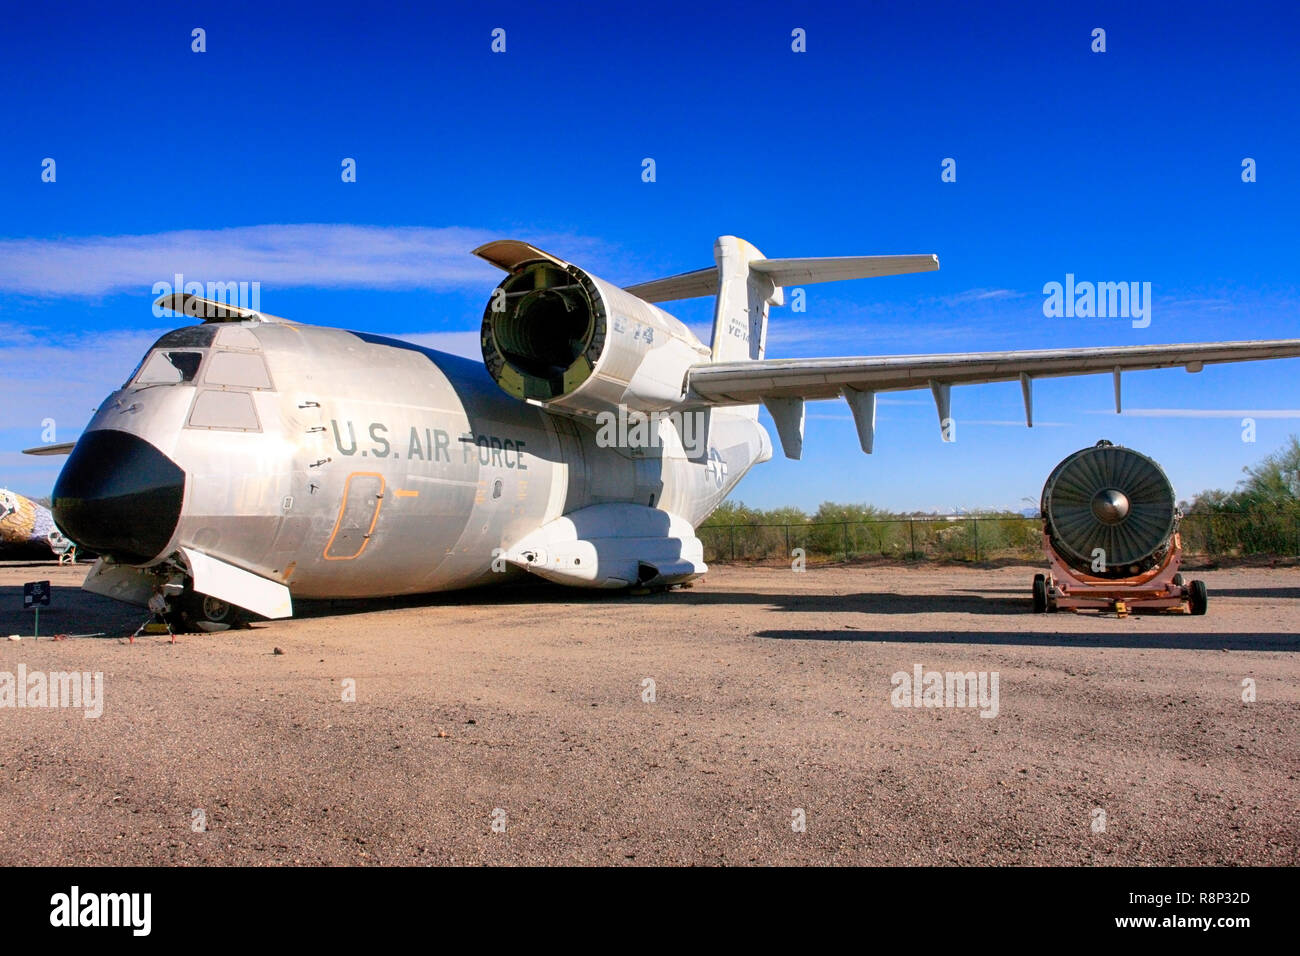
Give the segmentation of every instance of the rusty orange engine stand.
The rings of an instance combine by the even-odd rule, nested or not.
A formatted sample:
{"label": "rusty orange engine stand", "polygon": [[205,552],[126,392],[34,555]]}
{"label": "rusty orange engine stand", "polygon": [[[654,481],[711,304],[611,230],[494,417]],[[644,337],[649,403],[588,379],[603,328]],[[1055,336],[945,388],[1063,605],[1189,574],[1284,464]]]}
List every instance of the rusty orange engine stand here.
{"label": "rusty orange engine stand", "polygon": [[1182,551],[1180,534],[1176,532],[1166,559],[1156,568],[1129,578],[1103,578],[1084,574],[1066,564],[1055,551],[1047,534],[1043,535],[1044,549],[1049,561],[1049,571],[1044,580],[1046,611],[1091,609],[1114,612],[1119,617],[1127,616],[1131,609],[1157,609],[1167,612],[1192,613],[1189,603],[1191,589],[1183,580],[1180,572]]}

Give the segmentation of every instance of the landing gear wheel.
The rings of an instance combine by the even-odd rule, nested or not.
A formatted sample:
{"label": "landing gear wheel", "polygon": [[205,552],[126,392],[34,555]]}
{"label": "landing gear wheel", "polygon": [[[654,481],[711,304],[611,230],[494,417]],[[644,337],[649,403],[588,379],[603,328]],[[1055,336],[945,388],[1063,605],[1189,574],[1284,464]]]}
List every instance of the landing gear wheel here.
{"label": "landing gear wheel", "polygon": [[189,631],[215,632],[243,626],[248,620],[248,614],[242,609],[212,596],[200,594],[187,587],[175,602],[175,608],[170,616],[174,626]]}
{"label": "landing gear wheel", "polygon": [[209,596],[203,596],[198,617],[200,621],[215,624],[229,624],[235,617],[235,609],[226,602]]}
{"label": "landing gear wheel", "polygon": [[1172,583],[1176,586],[1180,587],[1184,585],[1185,582],[1182,574],[1179,572],[1174,575],[1172,579]]}
{"label": "landing gear wheel", "polygon": [[1042,573],[1034,575],[1032,591],[1033,599],[1033,609],[1034,613],[1046,613],[1048,606],[1048,600],[1046,577]]}
{"label": "landing gear wheel", "polygon": [[1195,615],[1204,615],[1207,609],[1208,599],[1208,592],[1204,581],[1197,579],[1190,582],[1188,603],[1190,614]]}

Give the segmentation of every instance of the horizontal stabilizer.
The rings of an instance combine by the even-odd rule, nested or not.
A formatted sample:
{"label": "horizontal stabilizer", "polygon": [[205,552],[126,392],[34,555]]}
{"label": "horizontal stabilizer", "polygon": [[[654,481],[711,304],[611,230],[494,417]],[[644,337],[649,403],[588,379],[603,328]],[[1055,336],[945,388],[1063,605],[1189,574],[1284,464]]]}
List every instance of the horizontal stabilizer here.
{"label": "horizontal stabilizer", "polygon": [[[767,277],[777,287],[933,271],[940,267],[936,255],[886,255],[876,256],[771,259],[761,258],[748,260],[748,268]],[[712,295],[718,291],[718,271],[717,266],[626,287],[626,291],[648,302],[670,301]]]}
{"label": "horizontal stabilizer", "polygon": [[938,256],[931,255],[900,255],[775,259],[764,259],[751,262],[750,269],[770,276],[777,286],[818,283],[934,271],[939,268]]}
{"label": "horizontal stabilizer", "polygon": [[70,454],[75,445],[75,442],[63,442],[36,446],[31,448],[23,449],[21,454],[36,456],[57,456]]}

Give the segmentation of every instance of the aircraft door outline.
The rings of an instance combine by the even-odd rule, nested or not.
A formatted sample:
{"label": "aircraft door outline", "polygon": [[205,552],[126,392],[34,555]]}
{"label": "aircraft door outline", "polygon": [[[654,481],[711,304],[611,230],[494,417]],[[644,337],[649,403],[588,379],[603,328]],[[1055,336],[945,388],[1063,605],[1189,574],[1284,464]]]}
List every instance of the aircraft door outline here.
{"label": "aircraft door outline", "polygon": [[[384,476],[377,472],[354,472],[349,475],[346,481],[336,522],[322,555],[325,560],[351,560],[357,558],[366,548],[374,532],[382,507],[386,486]],[[354,543],[356,547],[352,553],[336,553],[345,550]]]}

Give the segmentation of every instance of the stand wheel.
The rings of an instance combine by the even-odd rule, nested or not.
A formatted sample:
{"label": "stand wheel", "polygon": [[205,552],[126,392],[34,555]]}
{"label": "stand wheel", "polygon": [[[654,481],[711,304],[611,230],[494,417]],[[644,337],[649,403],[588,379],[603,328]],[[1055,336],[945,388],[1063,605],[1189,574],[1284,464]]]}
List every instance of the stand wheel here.
{"label": "stand wheel", "polygon": [[1207,609],[1208,599],[1208,593],[1204,581],[1197,579],[1190,582],[1189,593],[1189,610],[1192,615],[1204,615]]}
{"label": "stand wheel", "polygon": [[1047,584],[1045,575],[1041,574],[1036,574],[1033,580],[1032,594],[1033,596],[1033,609],[1034,613],[1046,613],[1048,604],[1047,597]]}

